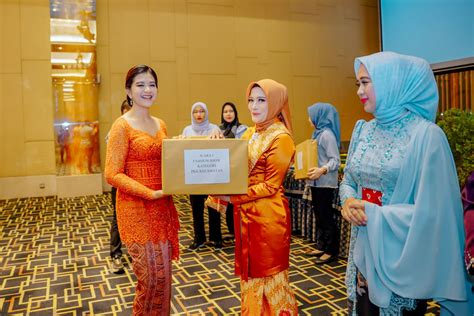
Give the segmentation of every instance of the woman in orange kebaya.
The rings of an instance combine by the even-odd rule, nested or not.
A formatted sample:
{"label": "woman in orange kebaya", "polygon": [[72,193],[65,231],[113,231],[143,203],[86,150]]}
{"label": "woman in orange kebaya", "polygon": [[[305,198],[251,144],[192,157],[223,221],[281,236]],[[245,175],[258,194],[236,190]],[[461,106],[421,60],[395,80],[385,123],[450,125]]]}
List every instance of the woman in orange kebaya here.
{"label": "woman in orange kebaya", "polygon": [[287,93],[287,87],[273,80],[265,79],[252,83],[247,88],[248,106],[255,126],[248,129],[241,138],[249,140],[249,185],[247,195],[219,196],[224,200],[230,201],[234,204],[235,234],[236,241],[235,250],[235,271],[241,278],[242,315],[297,315],[297,303],[289,283],[288,275],[291,229],[290,212],[282,184],[295,152],[295,148],[291,133],[291,124]]}
{"label": "woman in orange kebaya", "polygon": [[116,207],[117,218],[120,235],[126,245],[133,260],[133,269],[138,281],[133,306],[133,315],[170,315],[171,281],[171,259],[177,259],[179,254],[178,233],[179,224],[176,210],[171,197],[163,195],[161,172],[161,151],[163,139],[167,137],[166,125],[162,120],[151,116],[149,110],[156,98],[158,81],[155,71],[148,66],[140,65],[130,69],[127,74],[125,85],[128,103],[134,107],[115,121],[110,131],[105,166],[105,177],[110,184],[117,188]]}

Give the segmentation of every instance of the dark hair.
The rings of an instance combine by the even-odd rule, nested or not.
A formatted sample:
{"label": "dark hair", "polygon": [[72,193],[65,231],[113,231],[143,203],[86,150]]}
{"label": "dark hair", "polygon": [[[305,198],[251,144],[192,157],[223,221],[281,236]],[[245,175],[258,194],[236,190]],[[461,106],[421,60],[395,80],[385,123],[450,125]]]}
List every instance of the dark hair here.
{"label": "dark hair", "polygon": [[124,110],[128,110],[127,111],[131,109],[132,106],[129,104],[127,99],[123,101],[121,105],[121,112],[123,115]]}
{"label": "dark hair", "polygon": [[[137,65],[133,67],[127,72],[125,86],[126,89],[131,89],[131,87],[136,76],[143,73],[149,73],[154,77],[155,81],[158,88],[158,80],[156,72],[150,67],[146,65]],[[132,106],[133,105],[129,96],[127,94],[127,101],[130,106]]]}
{"label": "dark hair", "polygon": [[221,122],[222,124],[226,124],[227,123],[224,119],[223,116],[224,112],[224,108],[228,105],[232,107],[233,111],[234,111],[235,117],[232,123],[234,122],[238,122],[238,113],[235,105],[231,102],[227,102],[223,104],[221,111]]}

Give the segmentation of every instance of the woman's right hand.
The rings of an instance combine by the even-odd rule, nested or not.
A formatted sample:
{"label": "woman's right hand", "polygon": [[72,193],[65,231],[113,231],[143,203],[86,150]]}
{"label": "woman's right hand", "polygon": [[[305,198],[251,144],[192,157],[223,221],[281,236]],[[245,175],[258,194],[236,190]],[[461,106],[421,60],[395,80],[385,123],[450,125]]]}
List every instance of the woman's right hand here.
{"label": "woman's right hand", "polygon": [[323,175],[327,173],[327,167],[325,166],[321,168],[316,167],[310,168],[308,171],[307,176],[309,180],[317,180]]}
{"label": "woman's right hand", "polygon": [[153,192],[153,200],[159,199],[164,197],[168,196],[167,194],[163,194],[163,190],[157,190]]}
{"label": "woman's right hand", "polygon": [[365,213],[365,207],[364,205],[365,201],[360,200],[350,197],[345,202],[343,206],[341,211],[343,218],[352,224],[359,226],[365,226],[367,222],[367,216]]}

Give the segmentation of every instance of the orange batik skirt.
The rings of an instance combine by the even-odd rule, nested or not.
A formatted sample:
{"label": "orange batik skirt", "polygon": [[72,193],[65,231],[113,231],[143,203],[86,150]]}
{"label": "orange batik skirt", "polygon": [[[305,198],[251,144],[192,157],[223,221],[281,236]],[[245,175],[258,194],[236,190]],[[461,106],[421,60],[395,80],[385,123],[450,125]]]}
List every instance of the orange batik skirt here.
{"label": "orange batik skirt", "polygon": [[280,316],[287,315],[297,315],[297,303],[294,294],[289,284],[288,271],[287,269],[272,276],[259,278],[249,278],[248,281],[241,279],[241,301],[242,315],[247,315],[251,316],[264,315]]}

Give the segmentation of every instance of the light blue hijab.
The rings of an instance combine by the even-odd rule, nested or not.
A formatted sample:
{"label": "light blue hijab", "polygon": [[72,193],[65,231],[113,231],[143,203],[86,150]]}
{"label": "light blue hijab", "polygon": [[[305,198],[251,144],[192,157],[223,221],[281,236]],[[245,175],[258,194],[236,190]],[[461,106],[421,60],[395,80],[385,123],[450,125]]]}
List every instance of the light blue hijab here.
{"label": "light blue hijab", "polygon": [[317,103],[308,107],[308,114],[312,122],[316,128],[312,135],[312,139],[316,139],[322,133],[324,129],[329,129],[335,136],[339,148],[340,146],[340,124],[338,112],[334,106],[328,103]]}
{"label": "light blue hijab", "polygon": [[424,60],[420,58],[399,54],[392,52],[381,52],[370,55],[356,58],[354,65],[356,76],[361,64],[365,66],[371,78],[376,97],[376,108],[374,114],[375,118],[382,124],[394,121],[401,117],[407,110],[415,113],[434,123],[438,105],[438,91],[435,79],[429,64]]}
{"label": "light blue hijab", "polygon": [[[214,130],[218,130],[218,126],[209,122],[209,118],[208,111],[206,104],[202,102],[197,102],[192,105],[191,112],[191,125],[186,126],[181,134],[187,137],[196,136],[207,136],[211,134]],[[200,123],[196,122],[193,115],[193,112],[197,106],[202,107],[205,112],[205,120]]]}

